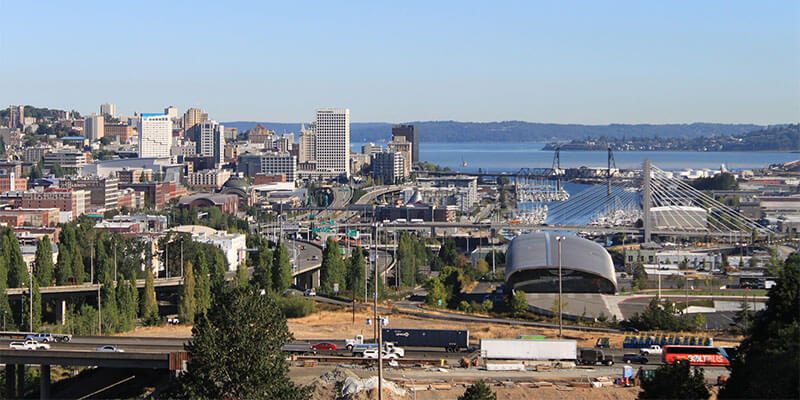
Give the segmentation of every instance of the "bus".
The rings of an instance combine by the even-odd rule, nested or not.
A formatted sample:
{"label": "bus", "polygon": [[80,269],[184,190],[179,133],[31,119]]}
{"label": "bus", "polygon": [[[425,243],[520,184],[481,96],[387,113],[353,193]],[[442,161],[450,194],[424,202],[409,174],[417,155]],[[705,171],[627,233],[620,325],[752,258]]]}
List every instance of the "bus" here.
{"label": "bus", "polygon": [[730,357],[727,351],[723,347],[700,346],[669,346],[664,346],[663,355],[663,359],[664,363],[671,364],[677,361],[684,360],[688,360],[691,366],[730,366]]}

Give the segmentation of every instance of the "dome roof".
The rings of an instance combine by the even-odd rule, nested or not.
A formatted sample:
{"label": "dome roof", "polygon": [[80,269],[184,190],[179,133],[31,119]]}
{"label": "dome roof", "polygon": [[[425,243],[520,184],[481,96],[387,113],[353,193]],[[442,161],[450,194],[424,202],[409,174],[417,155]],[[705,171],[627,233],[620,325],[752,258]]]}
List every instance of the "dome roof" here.
{"label": "dome roof", "polygon": [[249,186],[247,182],[243,179],[237,176],[233,176],[226,181],[222,188],[239,189],[246,192]]}

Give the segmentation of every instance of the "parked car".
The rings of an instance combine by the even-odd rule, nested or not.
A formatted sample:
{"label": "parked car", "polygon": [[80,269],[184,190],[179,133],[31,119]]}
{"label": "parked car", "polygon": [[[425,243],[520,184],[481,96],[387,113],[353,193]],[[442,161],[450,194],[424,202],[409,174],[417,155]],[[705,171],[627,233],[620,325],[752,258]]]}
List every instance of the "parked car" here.
{"label": "parked car", "polygon": [[50,350],[50,345],[46,343],[40,343],[34,340],[27,340],[23,342],[19,341],[9,343],[9,348],[17,350]]}
{"label": "parked car", "polygon": [[315,255],[314,254],[311,258],[311,259],[317,261],[315,260],[319,260],[319,256]]}
{"label": "parked car", "polygon": [[335,351],[337,350],[337,346],[335,344],[327,342],[322,342],[311,346],[312,349],[316,351],[323,350],[328,350]]}
{"label": "parked car", "polygon": [[652,345],[648,348],[645,348],[640,350],[640,354],[643,355],[659,355],[663,354],[663,349],[658,345]]}
{"label": "parked car", "polygon": [[167,323],[172,325],[176,325],[180,324],[180,321],[178,317],[171,317],[167,318]]}
{"label": "parked car", "polygon": [[304,295],[307,296],[316,296],[316,292],[315,289],[312,288],[304,290]]}
{"label": "parked car", "polygon": [[628,353],[630,354],[624,354],[623,357],[623,362],[630,364],[631,363],[635,363],[646,364],[648,363],[648,359],[644,355],[632,353]]}
{"label": "parked car", "polygon": [[96,351],[101,352],[124,352],[124,350],[117,347],[113,345],[106,345],[96,349]]}

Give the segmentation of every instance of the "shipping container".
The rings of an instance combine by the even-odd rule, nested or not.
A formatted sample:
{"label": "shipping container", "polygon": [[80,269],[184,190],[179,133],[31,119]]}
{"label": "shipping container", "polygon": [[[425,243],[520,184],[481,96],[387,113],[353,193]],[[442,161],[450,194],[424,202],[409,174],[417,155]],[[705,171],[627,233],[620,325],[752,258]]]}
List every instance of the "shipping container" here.
{"label": "shipping container", "polygon": [[488,359],[512,359],[535,360],[569,360],[573,361],[577,360],[577,341],[573,340],[537,340],[515,339],[482,339],[480,343],[481,351],[481,356]]}

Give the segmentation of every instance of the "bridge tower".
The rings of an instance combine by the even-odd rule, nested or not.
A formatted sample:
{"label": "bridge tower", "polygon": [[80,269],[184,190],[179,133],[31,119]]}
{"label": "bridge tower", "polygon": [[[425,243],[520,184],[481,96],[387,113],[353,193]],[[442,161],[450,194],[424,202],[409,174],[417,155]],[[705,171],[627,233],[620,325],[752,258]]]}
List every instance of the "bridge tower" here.
{"label": "bridge tower", "polygon": [[651,242],[651,233],[652,229],[651,222],[650,209],[652,202],[651,171],[651,164],[649,158],[645,158],[643,162],[642,174],[643,178],[642,197],[642,211],[643,233],[643,239],[645,243]]}
{"label": "bridge tower", "polygon": [[558,145],[555,150],[552,167],[553,171],[556,175],[557,190],[559,191],[561,190],[560,169],[560,145]]}
{"label": "bridge tower", "polygon": [[607,160],[607,195],[610,196],[611,194],[611,178],[613,174],[612,171],[612,164],[615,170],[616,168],[615,161],[612,150],[609,144],[607,148],[608,153]]}

